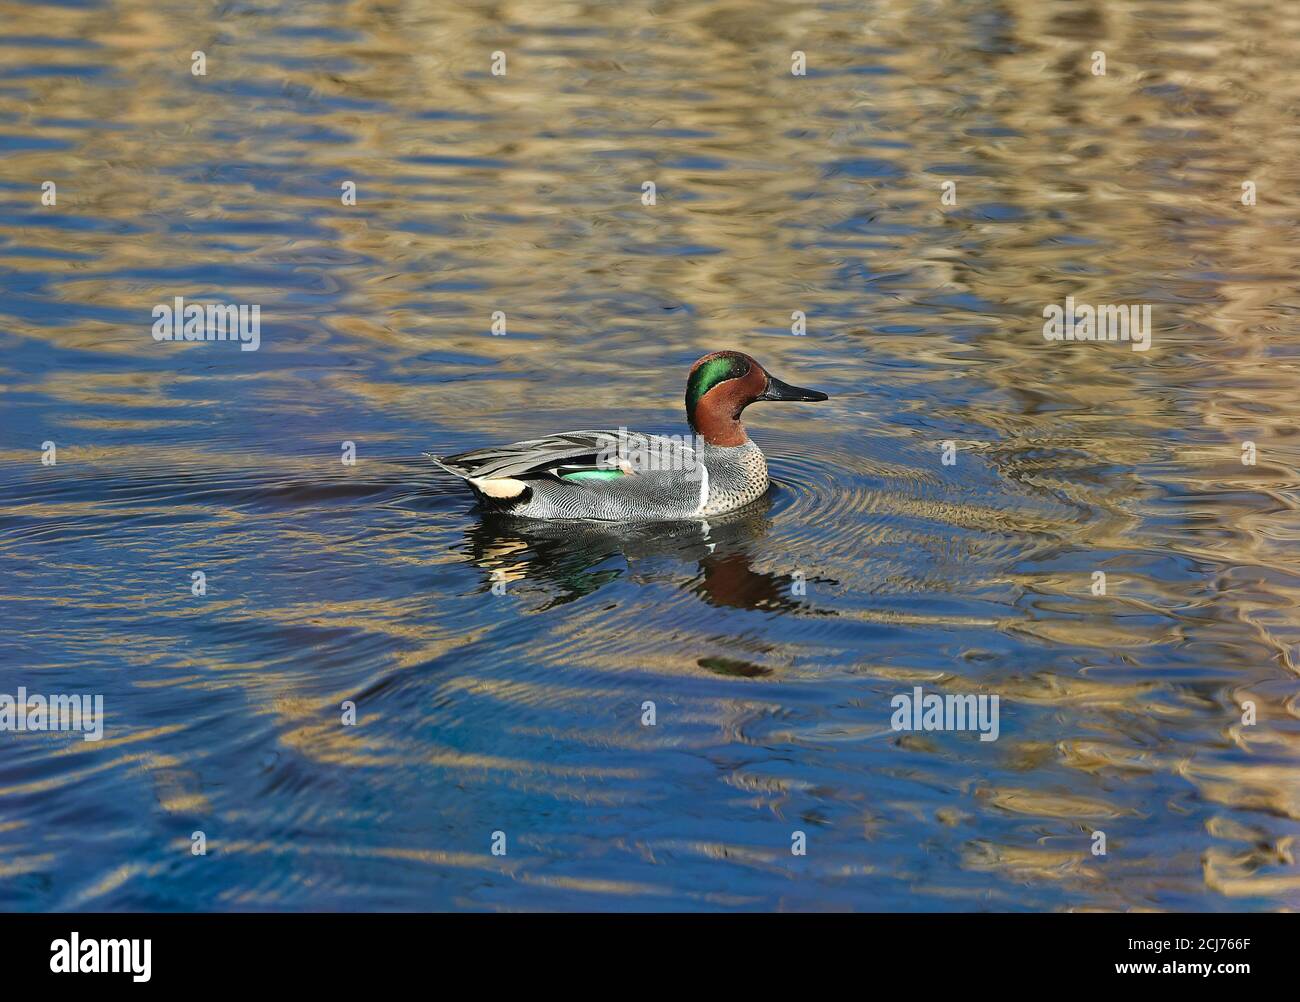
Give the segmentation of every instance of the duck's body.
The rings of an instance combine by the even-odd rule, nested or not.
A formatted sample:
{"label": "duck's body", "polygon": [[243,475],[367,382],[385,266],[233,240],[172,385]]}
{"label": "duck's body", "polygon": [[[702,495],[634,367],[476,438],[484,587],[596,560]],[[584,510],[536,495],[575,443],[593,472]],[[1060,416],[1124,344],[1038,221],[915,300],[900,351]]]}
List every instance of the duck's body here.
{"label": "duck's body", "polygon": [[[713,446],[701,439],[693,447],[666,436],[645,435],[623,430],[583,430],[435,459],[440,467],[466,480],[486,505],[524,517],[552,520],[577,519],[607,521],[667,521],[710,516],[737,509],[762,495],[769,487],[766,460],[753,441],[734,447]],[[622,467],[602,462],[601,457],[621,454],[655,456],[658,461],[646,464],[626,463],[635,470],[627,474]]]}
{"label": "duck's body", "polygon": [[753,400],[824,400],[826,394],[789,386],[768,375],[755,360],[736,352],[718,352],[700,359],[692,368],[687,390],[687,413],[694,436],[686,438],[639,434],[625,429],[571,432],[443,457],[430,456],[443,469],[467,481],[478,498],[490,508],[529,518],[548,520],[585,520],[615,522],[670,521],[706,517],[736,510],[760,497],[769,487],[766,459],[739,422],[740,412]]}

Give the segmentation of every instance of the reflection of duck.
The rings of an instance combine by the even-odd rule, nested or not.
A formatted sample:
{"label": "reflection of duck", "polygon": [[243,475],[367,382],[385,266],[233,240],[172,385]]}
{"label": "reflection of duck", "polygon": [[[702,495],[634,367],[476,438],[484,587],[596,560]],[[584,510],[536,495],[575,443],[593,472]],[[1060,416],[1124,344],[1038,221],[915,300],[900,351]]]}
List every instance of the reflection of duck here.
{"label": "reflection of duck", "polygon": [[686,389],[687,418],[696,440],[692,447],[675,438],[617,430],[571,432],[443,457],[430,456],[443,469],[465,480],[487,508],[534,519],[621,522],[669,521],[714,516],[739,509],[767,492],[769,481],[765,456],[748,437],[739,415],[754,401],[816,401],[828,399],[825,393],[792,386],[767,373],[756,360],[740,352],[724,351],[703,356],[691,368]]}
{"label": "reflection of duck", "polygon": [[630,565],[639,560],[670,559],[698,565],[698,573],[687,588],[711,605],[771,611],[805,609],[807,604],[793,593],[794,577],[753,570],[751,558],[769,527],[770,498],[763,497],[743,510],[707,521],[639,524],[551,523],[492,515],[471,524],[466,533],[468,553],[475,564],[489,572],[491,582],[529,580],[558,590],[550,605],[561,604],[591,593],[624,574],[623,568],[604,566],[611,558],[620,557]]}

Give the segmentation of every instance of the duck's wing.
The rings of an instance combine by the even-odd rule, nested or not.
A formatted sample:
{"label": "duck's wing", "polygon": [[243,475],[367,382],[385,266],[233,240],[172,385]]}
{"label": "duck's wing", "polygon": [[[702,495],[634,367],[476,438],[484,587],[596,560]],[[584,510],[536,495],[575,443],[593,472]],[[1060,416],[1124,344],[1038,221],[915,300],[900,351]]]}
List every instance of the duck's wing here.
{"label": "duck's wing", "polygon": [[691,462],[693,450],[673,439],[620,430],[584,430],[564,433],[441,457],[425,453],[438,465],[457,476],[471,480],[528,479],[540,477],[578,478],[584,475],[615,476],[628,471],[622,461],[626,458],[652,454]]}

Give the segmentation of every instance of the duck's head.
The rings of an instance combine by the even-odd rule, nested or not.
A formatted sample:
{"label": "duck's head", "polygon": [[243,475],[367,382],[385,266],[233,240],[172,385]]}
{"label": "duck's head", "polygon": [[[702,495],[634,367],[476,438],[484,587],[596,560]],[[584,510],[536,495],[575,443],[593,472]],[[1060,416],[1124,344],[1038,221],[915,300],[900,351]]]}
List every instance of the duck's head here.
{"label": "duck's head", "polygon": [[741,413],[748,404],[757,401],[821,401],[829,398],[825,393],[790,385],[770,374],[752,357],[738,351],[722,351],[707,354],[695,362],[689,373],[685,397],[688,421],[692,429],[710,444],[720,446],[738,446],[747,442],[747,434],[740,420]]}

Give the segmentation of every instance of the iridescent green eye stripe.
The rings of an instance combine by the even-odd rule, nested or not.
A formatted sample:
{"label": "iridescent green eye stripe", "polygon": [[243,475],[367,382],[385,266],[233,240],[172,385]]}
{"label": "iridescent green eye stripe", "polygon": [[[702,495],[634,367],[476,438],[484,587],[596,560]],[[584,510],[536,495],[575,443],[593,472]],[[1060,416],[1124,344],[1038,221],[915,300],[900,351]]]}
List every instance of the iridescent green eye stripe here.
{"label": "iridescent green eye stripe", "polygon": [[688,381],[686,396],[688,414],[692,412],[701,397],[717,384],[728,379],[743,376],[749,367],[741,360],[729,357],[719,357],[700,365],[691,375]]}

